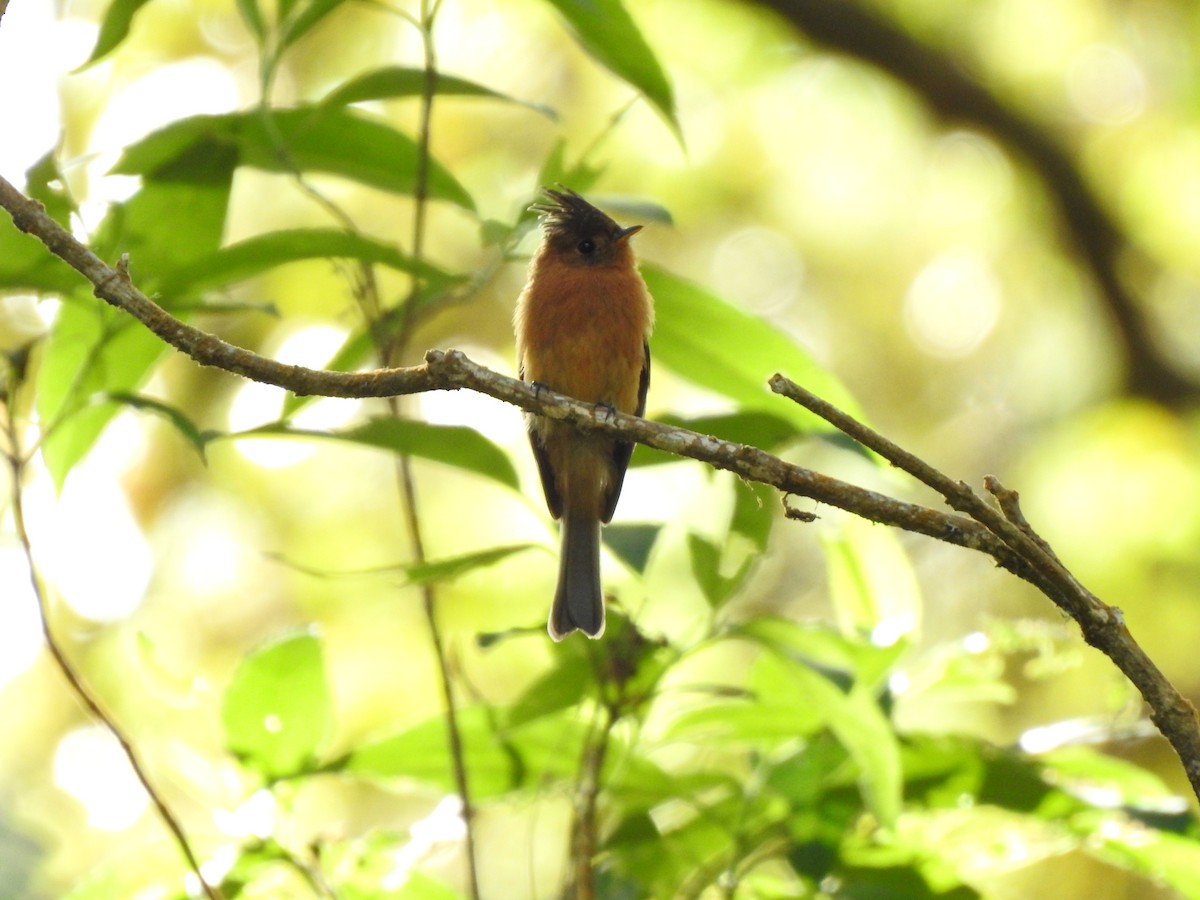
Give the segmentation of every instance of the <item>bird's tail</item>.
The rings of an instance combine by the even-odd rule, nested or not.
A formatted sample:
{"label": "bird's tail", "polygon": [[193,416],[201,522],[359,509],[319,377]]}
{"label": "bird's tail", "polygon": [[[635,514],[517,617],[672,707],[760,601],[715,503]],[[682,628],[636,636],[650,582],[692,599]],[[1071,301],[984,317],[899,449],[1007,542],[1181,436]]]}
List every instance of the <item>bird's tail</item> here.
{"label": "bird's tail", "polygon": [[599,638],[603,633],[605,626],[604,604],[600,580],[600,520],[594,512],[572,510],[569,503],[562,518],[560,566],[558,583],[548,623],[548,631],[553,640],[558,641],[576,629],[583,631],[589,638]]}

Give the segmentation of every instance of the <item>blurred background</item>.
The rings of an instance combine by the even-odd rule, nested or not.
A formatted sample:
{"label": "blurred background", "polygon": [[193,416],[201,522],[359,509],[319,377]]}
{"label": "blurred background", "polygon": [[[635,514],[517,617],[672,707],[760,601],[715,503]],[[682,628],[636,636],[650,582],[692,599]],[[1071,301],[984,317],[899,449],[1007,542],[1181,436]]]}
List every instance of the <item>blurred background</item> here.
{"label": "blurred background", "polygon": [[[1025,513],[1084,584],[1122,612],[1135,638],[1186,696],[1200,696],[1200,436],[1195,409],[1200,392],[1200,10],[1188,1],[903,0],[863,5],[977,85],[1064,156],[1113,228],[1106,264],[1134,307],[1117,309],[1055,189],[1026,151],[971,110],[944,115],[894,75],[803,33],[759,3],[647,0],[626,5],[672,83],[678,126],[580,48],[551,5],[533,0],[445,0],[434,33],[438,67],[523,102],[439,95],[431,117],[432,153],[467,189],[478,211],[434,202],[425,243],[429,260],[453,273],[486,273],[468,299],[426,318],[408,343],[410,363],[428,348],[459,348],[484,365],[514,375],[511,312],[536,235],[515,242],[509,261],[480,235],[521,215],[553,153],[599,170],[588,196],[624,224],[645,221],[636,246],[642,261],[694,282],[784,332],[851,395],[870,424],[949,474],[978,486],[987,473],[1020,492]],[[278,814],[221,751],[220,693],[248,650],[293,628],[320,634],[336,723],[329,753],[442,710],[420,595],[397,567],[411,557],[390,456],[347,444],[276,437],[211,440],[203,458],[165,418],[125,409],[59,486],[46,468],[31,467],[24,488],[32,546],[51,591],[52,628],[137,744],[182,818],[227,835],[254,834]],[[781,522],[731,607],[736,618],[766,613],[844,624],[828,559],[832,547],[875,545],[877,624],[910,644],[891,682],[901,729],[969,735],[1030,750],[1086,739],[1157,773],[1182,797],[1191,794],[1175,757],[1142,723],[1140,698],[1044,597],[974,553],[852,521],[796,499],[818,522]],[[0,27],[1,174],[15,183],[52,148],[86,237],[140,182],[111,171],[125,148],[178,118],[246,109],[261,100],[260,49],[233,0],[154,0],[139,7],[119,48],[87,67],[109,4],[101,0],[13,1]],[[8,515],[0,526],[0,856],[18,896],[119,896],[82,893],[88,872],[175,854],[114,743],[84,715],[45,653],[23,554]],[[412,417],[476,429],[508,451],[522,490],[417,460],[417,496],[430,560],[526,541],[535,547],[441,587],[439,610],[464,697],[499,703],[518,695],[548,668],[551,649],[535,638],[480,648],[475,635],[543,625],[556,571],[555,527],[545,512],[517,410],[465,391],[405,399]],[[616,520],[663,526],[643,573],[608,557],[605,583],[647,634],[683,644],[705,633],[704,598],[686,575],[688,531],[719,535],[732,504],[731,479],[688,461],[631,469]],[[262,310],[205,313],[201,327],[286,362],[323,367],[362,323],[347,266],[313,259],[280,266],[221,292],[221,300]],[[421,65],[421,37],[393,3],[344,3],[299,40],[272,75],[272,103],[316,102],[357,74],[386,65]],[[200,430],[240,432],[281,418],[285,392],[200,368],[174,354],[158,364],[142,392],[181,409]],[[296,843],[431,814],[431,800],[313,783],[288,798]],[[222,241],[227,245],[280,228],[332,226],[328,208],[287,174],[237,169]],[[997,896],[1019,896],[1052,873],[1086,897],[1136,896],[1110,869],[1047,844],[981,868]],[[410,245],[411,199],[318,173],[310,183],[379,242]],[[930,494],[829,440],[791,442],[787,459],[887,493],[937,506]],[[0,295],[0,338],[9,352],[37,340],[61,315],[61,300],[15,291]],[[663,366],[655,370],[647,415],[728,413],[731,402]],[[293,422],[310,430],[346,426],[383,406],[328,398],[304,405]],[[363,107],[412,135],[420,125],[416,99],[367,100]],[[484,856],[485,871],[524,879],[532,849]],[[921,691],[921,682],[951,667],[982,690]],[[532,846],[566,814],[560,801],[513,841]],[[406,277],[382,271],[382,296],[404,297]],[[482,818],[484,841],[508,820],[496,811]],[[427,851],[454,859],[453,830]],[[760,359],[764,383],[780,363]]]}

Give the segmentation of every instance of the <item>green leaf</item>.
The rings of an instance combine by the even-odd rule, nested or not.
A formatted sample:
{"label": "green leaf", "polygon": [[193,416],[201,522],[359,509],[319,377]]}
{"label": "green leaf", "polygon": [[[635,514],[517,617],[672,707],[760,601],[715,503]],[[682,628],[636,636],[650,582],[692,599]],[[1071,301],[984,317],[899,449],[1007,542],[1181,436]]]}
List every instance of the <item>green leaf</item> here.
{"label": "green leaf", "polygon": [[722,549],[710,541],[698,535],[689,533],[687,539],[692,574],[710,606],[715,609],[719,607],[728,597],[732,590],[731,579],[724,578],[719,572],[722,555]]}
{"label": "green leaf", "polygon": [[1076,824],[1089,847],[1099,844],[1098,856],[1145,875],[1158,884],[1165,884],[1179,893],[1183,897],[1200,897],[1200,844],[1193,835],[1182,836],[1123,823],[1108,815],[1107,821],[1096,821],[1097,817],[1086,817]]}
{"label": "green leaf", "polygon": [[236,6],[243,21],[255,36],[260,44],[265,41],[267,33],[267,26],[257,0],[236,0]]}
{"label": "green leaf", "polygon": [[[573,773],[585,733],[585,727],[573,717],[546,715],[518,728],[497,731],[490,711],[479,706],[458,710],[458,724],[473,795],[482,799],[506,793],[531,780],[549,776],[568,777]],[[455,790],[444,717],[437,716],[395,735],[358,746],[339,767],[352,774],[388,778],[407,778],[448,791]]]}
{"label": "green leaf", "polygon": [[[279,47],[280,52],[295,43],[342,3],[342,0],[307,0],[300,5],[292,1],[279,11],[282,19]],[[294,18],[291,14],[296,7],[301,10]]]}
{"label": "green leaf", "polygon": [[211,255],[175,272],[162,289],[165,294],[184,292],[196,293],[226,286],[261,274],[277,266],[308,259],[341,258],[382,265],[428,279],[448,283],[453,280],[449,274],[433,265],[417,262],[392,246],[355,233],[334,229],[290,229],[260,235],[220,249]]}
{"label": "green leaf", "polygon": [[353,428],[342,431],[320,431],[295,428],[285,423],[277,423],[229,435],[233,438],[270,437],[276,436],[333,439],[436,461],[487,477],[515,490],[519,487],[516,471],[508,455],[498,446],[473,429],[462,426],[435,425],[419,421],[389,418],[375,418]]}
{"label": "green leaf", "polygon": [[794,663],[790,670],[794,686],[794,697],[821,710],[830,730],[858,766],[864,802],[882,825],[892,825],[900,812],[903,788],[903,777],[898,740],[892,726],[869,691],[857,685],[847,693],[819,672],[801,663]]}
{"label": "green leaf", "polygon": [[[566,139],[560,139],[545,159],[538,177],[538,186],[546,187],[561,183],[582,194],[588,192],[595,184],[604,170],[600,168],[588,165],[582,158],[574,164],[568,164],[566,160]],[[523,218],[536,219],[537,215],[533,210],[524,210]]]}
{"label": "green leaf", "polygon": [[509,707],[506,724],[515,727],[574,707],[584,699],[593,688],[594,682],[592,672],[580,659],[566,658],[527,688],[518,700]]}
{"label": "green leaf", "polygon": [[322,648],[318,639],[307,633],[285,638],[253,652],[242,661],[225,692],[221,709],[226,746],[246,764],[270,779],[277,779],[309,770],[314,766],[317,752],[332,728],[332,708],[325,675]]}
{"label": "green leaf", "polygon": [[823,625],[803,624],[777,617],[761,616],[753,620],[730,630],[730,634],[747,638],[759,643],[784,657],[837,675],[844,680],[861,684],[870,689],[875,689],[881,686],[905,648],[901,643],[884,646],[876,646],[860,639],[848,638]]}
{"label": "green leaf", "polygon": [[42,203],[46,212],[59,223],[65,225],[69,224],[70,216],[78,211],[75,201],[67,192],[65,188],[66,182],[58,165],[55,151],[51,150],[31,166],[26,172],[26,193],[32,198]]}
{"label": "green leaf", "polygon": [[[39,240],[18,230],[8,215],[0,215],[0,289],[24,290],[42,293],[66,293],[82,285],[81,276],[47,249]],[[43,204],[48,214],[64,227],[69,226],[69,217],[75,209],[74,203],[64,190],[54,151],[50,151],[27,171],[25,193]]]}
{"label": "green leaf", "polygon": [[89,451],[103,430],[119,409],[115,404],[92,404],[93,397],[135,390],[146,378],[151,366],[167,349],[162,341],[138,323],[105,306],[101,306],[90,298],[65,302],[60,309],[49,337],[38,374],[38,408],[42,419],[54,426],[43,441],[43,457],[57,488],[61,489],[68,473]]}
{"label": "green leaf", "polygon": [[190,443],[200,456],[202,460],[205,459],[205,448],[209,438],[201,432],[187,415],[180,409],[157,399],[127,392],[109,392],[108,399],[140,411],[147,411],[161,416],[171,423],[182,436]]}
{"label": "green leaf", "polygon": [[722,743],[745,744],[760,749],[763,742],[788,742],[814,733],[826,723],[819,711],[778,691],[774,697],[757,692],[752,698],[718,697],[706,699],[702,704],[682,711],[672,719],[665,735],[673,739],[682,739],[698,745]]}
{"label": "green leaf", "polygon": [[1069,789],[1082,788],[1084,794],[1090,794],[1099,789],[1107,796],[1116,796],[1123,807],[1154,812],[1169,812],[1186,809],[1179,797],[1153,772],[1126,760],[1104,754],[1086,746],[1066,746],[1038,756],[1038,764],[1053,773],[1052,783]]}
{"label": "green leaf", "polygon": [[[137,173],[143,177],[143,187],[124,203],[112,207],[97,231],[92,245],[102,258],[114,258],[123,253],[130,254],[130,274],[144,292],[156,291],[168,275],[204,259],[217,249],[222,239],[237,156],[235,149],[221,141],[202,135],[197,141],[167,147],[153,167]],[[172,298],[164,298],[164,305],[171,309]]]}
{"label": "green leaf", "polygon": [[[761,411],[749,411],[729,414],[692,417],[683,417],[668,414],[658,417],[656,421],[708,435],[727,441],[744,444],[770,451],[805,433],[781,413]],[[632,466],[649,466],[681,461],[678,456],[640,445],[631,462]],[[657,357],[657,340],[654,351]]]}
{"label": "green leaf", "polygon": [[[326,105],[345,105],[365,101],[420,96],[424,93],[425,73],[423,69],[395,66],[370,71],[345,83],[327,95],[321,102]],[[448,96],[475,97],[493,99],[525,106],[553,120],[557,120],[557,115],[553,109],[544,105],[522,101],[472,81],[455,76],[437,72],[434,91],[439,95]]]}
{"label": "green leaf", "polygon": [[761,554],[767,549],[770,533],[776,518],[773,514],[770,504],[775,496],[775,488],[759,483],[750,483],[738,480],[734,482],[735,502],[730,527],[732,533],[741,535],[749,540],[754,548]]}
{"label": "green leaf", "polygon": [[620,559],[634,571],[644,574],[652,548],[662,530],[662,524],[632,523],[613,523],[604,528],[601,533],[604,544]]}
{"label": "green leaf", "polygon": [[[789,664],[786,669],[792,697],[815,708],[858,767],[864,801],[881,823],[891,824],[900,811],[903,786],[903,774],[899,742],[891,724],[873,693],[876,682],[883,676],[877,670],[894,661],[900,648],[888,648],[882,653],[874,647],[857,652],[846,642],[827,632],[812,628],[802,628],[784,620],[758,619],[732,631],[737,634],[757,640]],[[848,670],[855,672],[856,680],[845,689],[833,679],[834,672]],[[820,670],[814,667],[814,661],[822,664]]]}
{"label": "green leaf", "polygon": [[877,642],[890,643],[917,628],[921,607],[920,592],[912,565],[893,531],[859,519],[850,518],[844,521],[838,531],[823,531],[821,537],[826,556],[831,600],[842,631],[847,634],[875,635]]}
{"label": "green leaf", "polygon": [[643,275],[656,303],[656,327],[651,339],[652,357],[692,382],[733,400],[742,411],[764,412],[786,420],[803,433],[829,431],[831,426],[794,404],[773,394],[766,385],[772,374],[779,371],[848,412],[858,415],[857,405],[846,389],[790,338],[774,326],[731,305],[699,287],[655,267],[643,266]]}
{"label": "green leaf", "polygon": [[839,887],[837,896],[846,900],[972,900],[981,896],[976,890],[963,884],[959,884],[940,889],[931,886],[918,868],[914,866],[839,867],[836,876]]}
{"label": "green leaf", "polygon": [[[80,291],[63,304],[48,340],[38,379],[38,410],[40,418],[54,428],[43,446],[46,463],[59,488],[73,465],[86,454],[119,407],[109,404],[91,405],[94,394],[132,393],[145,381],[154,362],[166,352],[166,345],[138,322]],[[128,251],[134,279],[145,292],[152,292],[173,272],[215,251],[223,233],[235,160],[226,147],[202,142],[178,145],[158,159],[157,166],[145,173],[142,189],[124,203],[113,206],[96,232],[93,247],[102,258],[114,258]]]}
{"label": "green leaf", "polygon": [[90,56],[80,69],[90,66],[114,50],[129,34],[134,16],[149,0],[112,0],[101,23],[96,43]]}
{"label": "green leaf", "polygon": [[[167,160],[174,159],[191,146],[220,144],[234,149],[239,164],[274,172],[321,172],[341,176],[369,186],[396,193],[412,194],[416,186],[418,147],[412,139],[383,122],[358,111],[337,107],[306,105],[284,110],[258,110],[218,115],[195,116],[170,124],[126,149],[112,172],[135,175],[156,171]],[[435,160],[430,160],[428,175],[429,196],[474,211],[474,201],[452,174]]]}
{"label": "green leaf", "polygon": [[664,118],[678,137],[681,133],[671,85],[657,58],[623,4],[618,0],[549,0],[561,15],[578,43],[601,64],[641,93]]}
{"label": "green leaf", "polygon": [[451,581],[480,568],[486,568],[511,556],[541,546],[536,544],[523,543],[491,548],[485,550],[430,562],[415,563],[405,567],[410,583],[423,585]]}

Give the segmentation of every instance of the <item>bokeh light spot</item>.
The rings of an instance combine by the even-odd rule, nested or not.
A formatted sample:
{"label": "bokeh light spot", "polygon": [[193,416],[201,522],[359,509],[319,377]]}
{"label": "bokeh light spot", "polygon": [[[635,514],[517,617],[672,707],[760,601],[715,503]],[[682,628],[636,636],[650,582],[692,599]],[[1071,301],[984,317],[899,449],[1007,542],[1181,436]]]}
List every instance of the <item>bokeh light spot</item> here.
{"label": "bokeh light spot", "polygon": [[86,806],[88,826],[105,831],[120,831],[132,826],[148,807],[149,799],[118,742],[106,728],[95,724],[69,731],[59,742],[54,755],[53,768],[55,784]]}
{"label": "bokeh light spot", "polygon": [[990,266],[976,254],[968,251],[950,251],[935,258],[921,270],[911,284],[904,301],[905,322],[911,336],[922,349],[934,355],[946,357],[962,357],[974,351],[990,333],[998,320],[1002,298],[1001,288]]}

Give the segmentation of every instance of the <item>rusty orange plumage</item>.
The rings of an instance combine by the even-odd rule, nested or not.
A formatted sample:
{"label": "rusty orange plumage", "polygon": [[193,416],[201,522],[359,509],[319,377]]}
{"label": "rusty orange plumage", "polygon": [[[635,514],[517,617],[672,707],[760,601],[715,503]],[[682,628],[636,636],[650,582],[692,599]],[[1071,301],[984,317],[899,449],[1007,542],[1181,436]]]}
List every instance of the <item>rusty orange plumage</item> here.
{"label": "rusty orange plumage", "polygon": [[[623,228],[576,193],[566,189],[545,189],[546,201],[531,208],[543,214],[543,241],[530,263],[527,282],[518,300],[514,321],[521,378],[579,399],[639,415],[644,412],[650,369],[648,339],[654,320],[653,302],[639,272],[629,239],[641,226]],[[594,639],[603,634],[605,619],[599,572],[600,525],[612,519],[633,445],[604,435],[584,433],[569,425],[535,416],[529,417],[529,433],[549,511],[562,522],[559,578],[547,629],[555,641],[578,629]]]}

